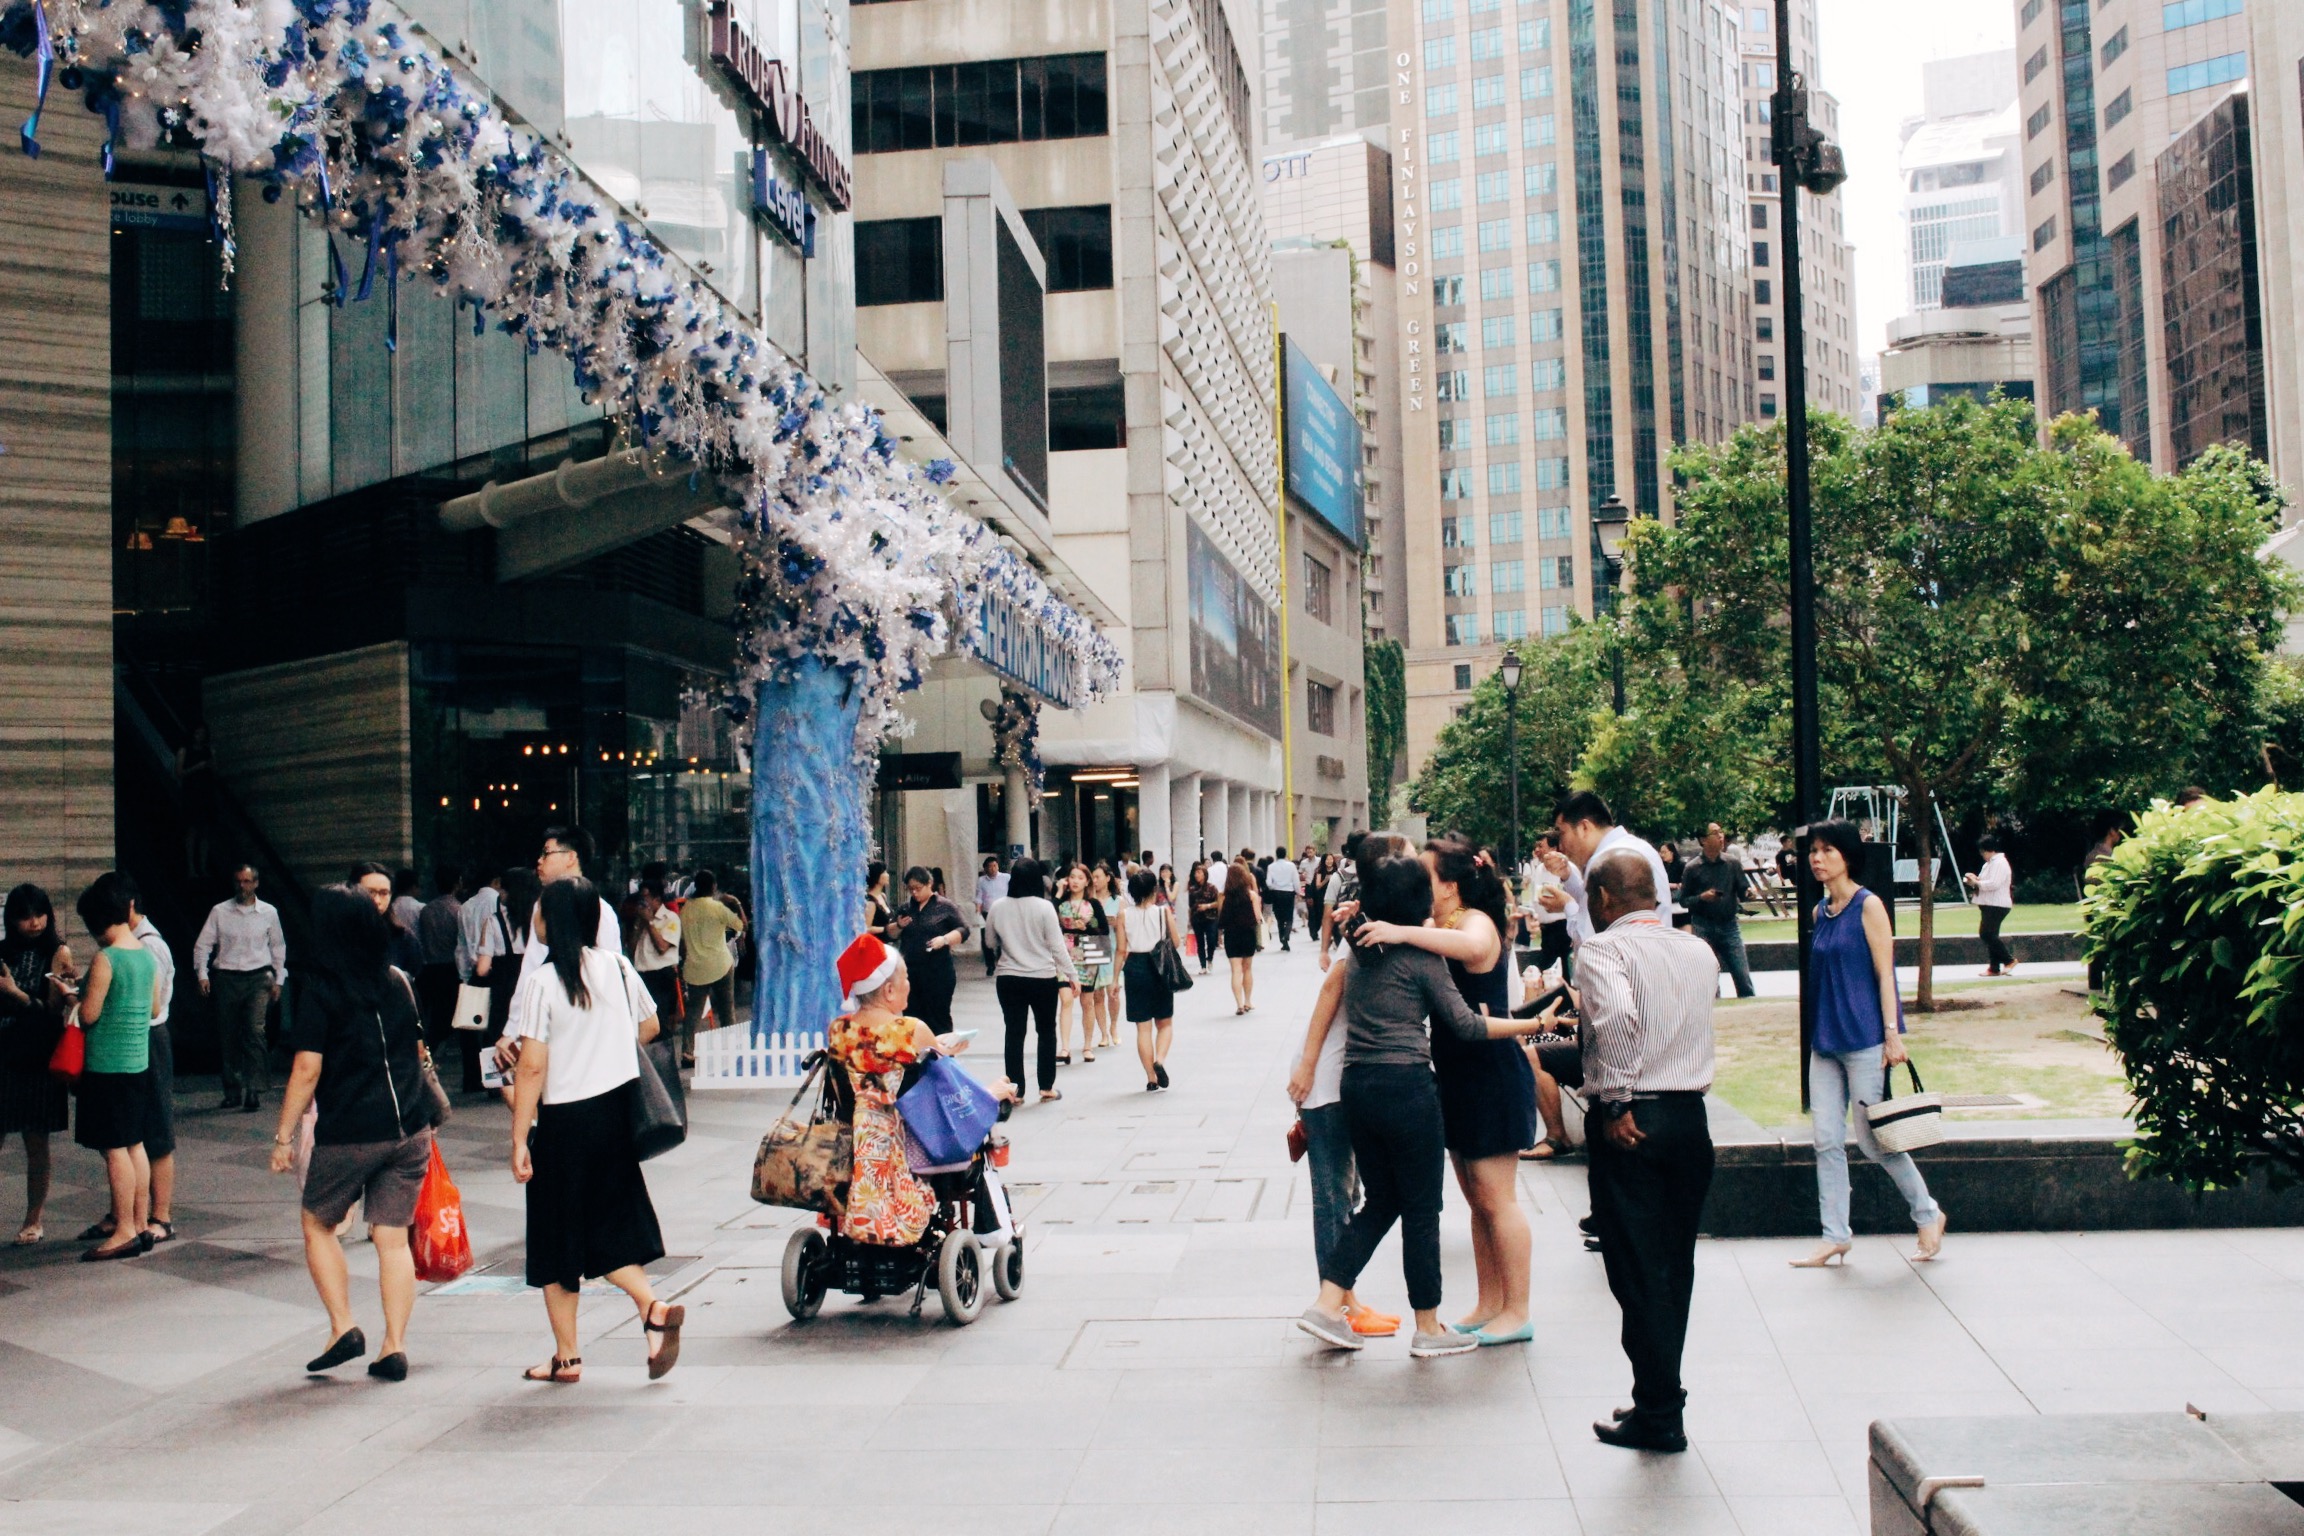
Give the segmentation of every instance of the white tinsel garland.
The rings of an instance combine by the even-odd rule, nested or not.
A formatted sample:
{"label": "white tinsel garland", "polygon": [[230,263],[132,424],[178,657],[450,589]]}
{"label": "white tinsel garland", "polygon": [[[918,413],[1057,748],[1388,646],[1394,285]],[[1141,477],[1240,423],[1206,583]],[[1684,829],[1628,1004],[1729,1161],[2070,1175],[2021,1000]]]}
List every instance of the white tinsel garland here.
{"label": "white tinsel garland", "polygon": [[[869,407],[837,404],[719,295],[628,222],[542,140],[508,120],[376,0],[0,0],[0,44],[31,57],[108,121],[112,138],[132,146],[191,141],[213,164],[226,271],[232,259],[228,196],[233,173],[261,179],[267,199],[289,194],[330,229],[330,295],[339,303],[393,290],[406,271],[541,349],[565,353],[585,394],[622,418],[644,445],[715,475],[733,499],[742,535],[735,707],[740,714],[754,682],[811,655],[850,671],[866,690],[857,751],[867,757],[897,719],[894,703],[949,641],[950,614],[970,615],[989,590],[1033,617],[1071,659],[1084,699],[1107,693],[1119,677],[1118,651],[1018,558],[941,496],[950,465],[910,466]],[[36,117],[22,132],[27,153],[37,153]]]}

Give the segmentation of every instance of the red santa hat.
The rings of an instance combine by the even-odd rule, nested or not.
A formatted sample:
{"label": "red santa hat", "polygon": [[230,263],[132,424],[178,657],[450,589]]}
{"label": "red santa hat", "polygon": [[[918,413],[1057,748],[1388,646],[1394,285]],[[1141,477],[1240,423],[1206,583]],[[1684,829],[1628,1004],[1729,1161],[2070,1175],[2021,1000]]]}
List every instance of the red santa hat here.
{"label": "red santa hat", "polygon": [[875,935],[867,933],[856,938],[838,958],[838,976],[844,992],[843,1010],[852,1011],[859,1006],[859,995],[877,990],[892,978],[901,963],[899,955],[890,949]]}

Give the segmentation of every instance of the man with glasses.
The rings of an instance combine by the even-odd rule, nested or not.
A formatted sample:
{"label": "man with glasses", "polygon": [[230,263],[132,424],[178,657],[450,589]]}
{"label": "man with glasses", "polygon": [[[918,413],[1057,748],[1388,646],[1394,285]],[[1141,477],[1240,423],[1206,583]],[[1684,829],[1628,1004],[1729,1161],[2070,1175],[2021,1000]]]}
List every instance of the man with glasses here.
{"label": "man with glasses", "polygon": [[[543,885],[586,876],[596,861],[595,842],[587,829],[572,825],[547,828],[535,868],[539,880]],[[591,945],[616,955],[623,951],[620,925],[613,904],[605,898],[599,903],[600,921]],[[531,916],[529,942],[522,959],[521,978],[523,982],[547,962],[546,950],[536,926],[541,903]]]}

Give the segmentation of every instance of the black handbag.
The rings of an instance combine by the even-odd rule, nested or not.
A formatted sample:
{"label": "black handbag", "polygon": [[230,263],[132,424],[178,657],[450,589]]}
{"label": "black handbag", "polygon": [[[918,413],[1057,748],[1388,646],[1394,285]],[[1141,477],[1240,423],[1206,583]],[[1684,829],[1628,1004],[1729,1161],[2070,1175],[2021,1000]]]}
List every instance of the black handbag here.
{"label": "black handbag", "polygon": [[1163,982],[1173,992],[1188,991],[1194,986],[1194,979],[1177,950],[1172,938],[1164,935],[1154,951],[1154,967]]}
{"label": "black handbag", "polygon": [[676,1061],[669,1043],[661,1039],[653,1044],[636,1045],[638,1073],[630,1111],[630,1124],[634,1153],[642,1163],[680,1146],[685,1140],[688,1120]]}

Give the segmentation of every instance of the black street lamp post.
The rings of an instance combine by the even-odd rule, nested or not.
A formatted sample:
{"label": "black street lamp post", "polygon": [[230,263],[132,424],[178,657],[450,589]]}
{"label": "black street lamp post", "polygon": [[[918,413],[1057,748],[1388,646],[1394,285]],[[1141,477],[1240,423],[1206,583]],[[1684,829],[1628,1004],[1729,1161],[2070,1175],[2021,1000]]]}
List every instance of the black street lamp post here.
{"label": "black street lamp post", "polygon": [[1783,265],[1784,367],[1792,686],[1792,717],[1795,837],[1799,840],[1797,918],[1800,989],[1801,1094],[1804,1109],[1808,1101],[1806,1066],[1814,1029],[1815,997],[1810,975],[1815,889],[1804,858],[1806,825],[1820,810],[1821,782],[1810,517],[1810,466],[1806,408],[1803,278],[1799,235],[1801,190],[1825,196],[1847,178],[1840,150],[1808,122],[1809,95],[1804,78],[1795,73],[1790,0],[1776,0],[1776,87],[1771,99],[1771,149],[1779,177]]}
{"label": "black street lamp post", "polygon": [[1506,746],[1509,782],[1509,815],[1506,855],[1508,878],[1516,879],[1519,866],[1520,800],[1520,767],[1517,750],[1517,692],[1522,676],[1522,663],[1515,649],[1506,649],[1500,665],[1500,676],[1507,699]]}
{"label": "black street lamp post", "polygon": [[[1611,493],[1593,516],[1594,541],[1598,551],[1598,567],[1595,572],[1595,613],[1609,618],[1612,624],[1620,601],[1624,566],[1623,549],[1631,514],[1619,495]],[[1610,652],[1613,711],[1621,717],[1626,707],[1621,638],[1611,633]]]}

